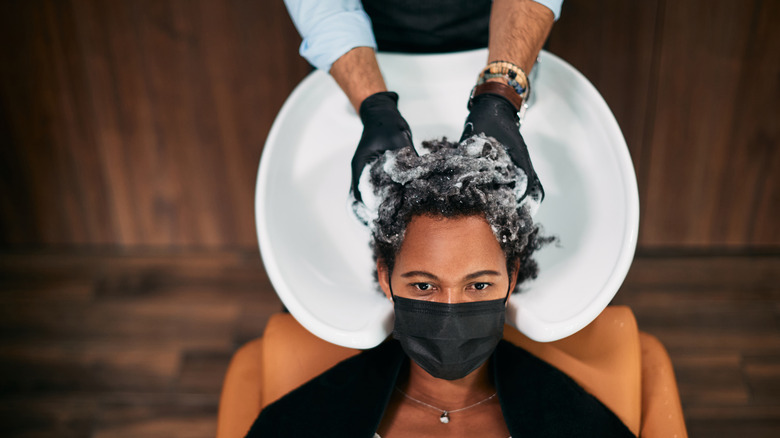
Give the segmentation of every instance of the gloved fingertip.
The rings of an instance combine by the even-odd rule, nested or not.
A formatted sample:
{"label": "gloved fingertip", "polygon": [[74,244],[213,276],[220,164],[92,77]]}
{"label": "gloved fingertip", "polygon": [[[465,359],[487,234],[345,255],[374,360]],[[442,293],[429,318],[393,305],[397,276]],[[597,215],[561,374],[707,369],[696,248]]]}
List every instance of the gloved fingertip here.
{"label": "gloved fingertip", "polygon": [[409,147],[415,154],[419,156],[413,143],[411,133],[409,132],[405,132],[406,142],[406,143],[405,147]]}
{"label": "gloved fingertip", "polygon": [[355,201],[360,202],[362,202],[362,197],[360,192],[357,188],[356,186],[353,186],[350,191],[351,191],[351,194]]}

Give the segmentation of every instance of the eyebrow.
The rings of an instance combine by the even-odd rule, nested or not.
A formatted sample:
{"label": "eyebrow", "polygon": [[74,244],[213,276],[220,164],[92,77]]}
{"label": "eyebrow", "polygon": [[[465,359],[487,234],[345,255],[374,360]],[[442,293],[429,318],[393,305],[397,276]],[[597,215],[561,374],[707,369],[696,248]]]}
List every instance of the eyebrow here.
{"label": "eyebrow", "polygon": [[[482,270],[466,275],[463,280],[471,280],[479,277],[486,276],[502,276],[499,272],[492,270]],[[422,271],[410,271],[399,275],[403,278],[406,278],[418,276],[427,278],[435,280],[438,280],[438,277],[428,272]]]}
{"label": "eyebrow", "polygon": [[498,272],[493,270],[481,270],[483,271],[478,271],[470,274],[465,277],[464,276],[464,280],[469,280],[484,276],[500,276],[502,275]]}
{"label": "eyebrow", "polygon": [[434,280],[438,280],[438,277],[430,273],[423,271],[410,271],[402,274],[401,275],[402,278],[417,277],[422,277],[429,278]]}

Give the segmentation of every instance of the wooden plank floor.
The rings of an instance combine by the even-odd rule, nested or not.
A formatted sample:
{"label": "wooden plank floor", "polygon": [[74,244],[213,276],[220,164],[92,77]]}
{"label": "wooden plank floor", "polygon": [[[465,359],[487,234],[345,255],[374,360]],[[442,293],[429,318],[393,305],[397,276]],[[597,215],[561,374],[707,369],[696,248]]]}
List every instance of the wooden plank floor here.
{"label": "wooden plank floor", "polygon": [[636,315],[640,329],[658,336],[668,350],[675,368],[689,432],[692,437],[780,437],[780,256],[729,257],[703,256],[678,257],[646,256],[636,258],[622,291],[615,298],[614,303],[630,305]]}
{"label": "wooden plank floor", "polygon": [[[231,354],[240,344],[261,334],[268,316],[281,308],[254,250],[169,253],[62,251],[0,253],[0,422],[4,437],[214,437],[219,390]],[[657,335],[669,349],[675,368],[691,437],[780,437],[780,256],[670,256],[644,255],[638,257],[615,303],[631,305],[643,330]]]}

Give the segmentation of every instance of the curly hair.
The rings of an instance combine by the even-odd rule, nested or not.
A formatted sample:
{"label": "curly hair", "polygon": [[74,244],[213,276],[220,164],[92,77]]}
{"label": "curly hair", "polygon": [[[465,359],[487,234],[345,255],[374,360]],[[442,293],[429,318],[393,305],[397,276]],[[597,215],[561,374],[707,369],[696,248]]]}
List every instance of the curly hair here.
{"label": "curly hair", "polygon": [[[424,215],[449,218],[468,216],[482,216],[488,222],[506,258],[508,271],[513,274],[515,262],[519,261],[517,285],[538,275],[538,265],[531,255],[554,238],[542,237],[539,228],[531,218],[531,197],[524,198],[527,181],[525,173],[513,164],[504,147],[492,138],[482,135],[469,138],[460,143],[453,143],[445,139],[423,142],[423,148],[428,152],[418,155],[410,148],[384,152],[370,167],[369,179],[371,194],[375,197],[374,210],[359,202],[353,204],[356,215],[371,228],[372,236],[371,246],[375,260],[382,260],[391,272],[401,247],[407,227],[414,216]],[[367,191],[361,189],[365,201]]]}

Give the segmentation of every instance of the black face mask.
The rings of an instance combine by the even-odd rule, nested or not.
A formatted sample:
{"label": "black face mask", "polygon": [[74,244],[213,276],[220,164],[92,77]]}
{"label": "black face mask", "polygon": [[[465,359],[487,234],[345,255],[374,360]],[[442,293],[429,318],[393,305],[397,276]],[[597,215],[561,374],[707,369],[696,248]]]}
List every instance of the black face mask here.
{"label": "black face mask", "polygon": [[410,299],[394,296],[395,320],[393,335],[395,339],[399,340],[405,353],[416,363],[434,377],[450,380],[460,379],[474,371],[488,359],[502,337],[506,310],[506,299],[448,304]]}

